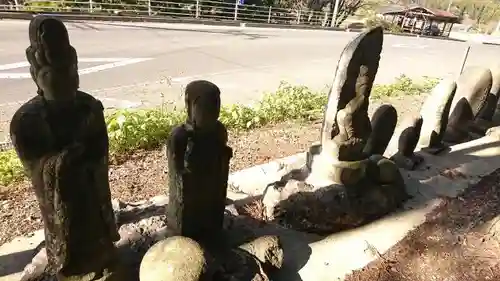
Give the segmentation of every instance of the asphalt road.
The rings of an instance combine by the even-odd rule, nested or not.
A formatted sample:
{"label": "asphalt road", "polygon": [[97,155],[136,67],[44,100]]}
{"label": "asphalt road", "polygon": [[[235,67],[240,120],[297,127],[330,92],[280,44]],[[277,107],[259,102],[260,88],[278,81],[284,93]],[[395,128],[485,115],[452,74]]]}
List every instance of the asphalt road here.
{"label": "asphalt road", "polygon": [[[82,89],[102,99],[106,107],[124,107],[156,105],[162,102],[181,102],[183,85],[194,79],[206,79],[215,82],[222,90],[223,103],[247,103],[259,99],[263,91],[272,91],[283,80],[320,89],[331,83],[340,53],[346,44],[357,33],[305,30],[289,30],[234,27],[221,27],[178,24],[156,24],[82,22],[68,24],[71,41],[79,53]],[[456,75],[459,70],[467,43],[441,40],[387,35],[384,39],[384,49],[376,83],[387,83],[403,73],[411,77]],[[29,76],[24,55],[28,42],[28,21],[0,20],[0,113],[0,121],[8,120],[18,105],[35,94],[35,87]],[[489,65],[500,62],[498,57],[500,47],[474,44],[469,55],[467,65]]]}

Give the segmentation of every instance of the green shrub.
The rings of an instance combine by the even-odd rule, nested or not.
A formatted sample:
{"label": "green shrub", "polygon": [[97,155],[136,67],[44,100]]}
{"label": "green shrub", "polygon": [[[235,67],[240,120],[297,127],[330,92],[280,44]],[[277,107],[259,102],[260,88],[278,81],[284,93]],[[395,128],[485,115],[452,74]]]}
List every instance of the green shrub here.
{"label": "green shrub", "polygon": [[107,116],[106,120],[111,153],[120,153],[140,148],[150,148],[157,145],[167,137],[172,127],[180,123],[185,120],[185,114],[175,110],[171,111],[167,111],[162,109],[151,109],[147,110],[119,110]]}
{"label": "green shrub", "polygon": [[0,152],[0,185],[6,186],[11,183],[21,180],[24,176],[24,170],[21,163],[14,150],[9,150],[4,152]]}
{"label": "green shrub", "polygon": [[435,87],[440,80],[435,78],[424,77],[423,81],[417,84],[414,80],[404,75],[399,76],[393,84],[381,85],[376,85],[372,90],[371,97],[375,99],[386,97],[391,97],[403,95],[416,95],[424,93],[428,93],[431,89]]}
{"label": "green shrub", "polygon": [[[229,130],[247,130],[257,128],[264,125],[289,120],[308,120],[321,117],[327,102],[327,93],[323,91],[314,91],[304,86],[296,86],[282,82],[276,92],[265,94],[262,100],[253,106],[247,106],[238,104],[221,107],[220,121],[226,125]],[[159,108],[134,110],[118,110],[108,114],[106,118],[111,154],[120,155],[138,149],[148,149],[157,147],[163,143],[168,136],[172,128],[185,120],[186,114],[179,109],[167,110],[163,106]],[[388,85],[374,85],[371,96],[375,99],[387,96],[391,97],[401,95],[414,95],[429,91],[439,80],[426,77],[420,84],[403,75],[396,79],[395,83]],[[23,168],[14,151],[0,152],[0,185],[5,186],[23,178]]]}

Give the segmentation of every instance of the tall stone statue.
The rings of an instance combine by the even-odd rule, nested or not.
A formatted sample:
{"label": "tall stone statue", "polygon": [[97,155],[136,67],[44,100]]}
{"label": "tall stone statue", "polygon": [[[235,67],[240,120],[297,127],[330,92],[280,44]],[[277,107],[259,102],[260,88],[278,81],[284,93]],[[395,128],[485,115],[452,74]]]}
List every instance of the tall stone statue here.
{"label": "tall stone statue", "polygon": [[452,102],[448,123],[444,137],[444,141],[451,144],[454,144],[469,140],[471,136],[470,133],[474,127],[474,123],[478,115],[486,105],[489,93],[492,87],[492,74],[489,69],[481,67],[469,67],[461,74],[457,81],[457,89]]}
{"label": "tall stone statue", "polygon": [[397,115],[389,108],[385,107],[374,117],[373,124],[380,123],[379,119],[388,122],[387,130],[379,131],[372,135],[372,124],[368,115],[369,98],[378,68],[383,42],[383,32],[382,28],[377,27],[359,35],[344,48],[336,70],[333,84],[330,91],[321,132],[321,145],[311,147],[308,157],[307,165],[310,171],[308,181],[314,185],[333,183],[348,185],[355,184],[366,178],[365,172],[372,153],[381,150],[386,150],[380,144],[374,145],[381,140],[385,141],[391,137],[394,130],[390,130],[391,124],[397,122]]}
{"label": "tall stone statue", "polygon": [[115,255],[114,241],[119,239],[112,207],[108,178],[108,136],[101,102],[90,95],[79,90],[79,81],[76,50],[70,45],[68,33],[63,23],[59,19],[43,16],[38,16],[31,20],[29,27],[30,46],[26,50],[26,56],[29,63],[31,76],[38,88],[38,95],[21,106],[14,115],[10,127],[11,139],[16,151],[32,182],[44,222],[46,247],[49,269],[60,280],[96,280],[98,276],[109,274],[114,265]]}
{"label": "tall stone statue", "polygon": [[330,92],[321,133],[321,144],[310,147],[304,168],[287,172],[280,181],[268,186],[262,200],[267,215],[278,222],[298,230],[326,234],[345,229],[355,227],[386,214],[398,208],[408,197],[402,175],[394,162],[382,156],[393,133],[397,119],[397,113],[393,107],[388,105],[380,107],[370,122],[368,115],[369,97],[378,68],[383,42],[383,31],[380,26],[359,34],[347,45],[341,55]]}
{"label": "tall stone statue", "polygon": [[423,119],[423,122],[420,134],[418,145],[423,151],[435,155],[445,150],[448,146],[444,144],[443,139],[448,122],[448,117],[450,112],[451,104],[456,91],[457,85],[452,79],[444,79],[434,88],[424,103],[421,109],[420,114]]}
{"label": "tall stone statue", "polygon": [[213,83],[206,81],[193,81],[186,86],[185,93],[185,101],[187,113],[187,119],[185,123],[173,129],[167,144],[167,152],[169,175],[169,202],[167,214],[167,224],[172,228],[176,235],[186,236],[204,244],[216,241],[222,229],[226,199],[229,162],[232,155],[232,149],[227,146],[228,136],[225,126],[218,120],[221,102],[219,88]]}

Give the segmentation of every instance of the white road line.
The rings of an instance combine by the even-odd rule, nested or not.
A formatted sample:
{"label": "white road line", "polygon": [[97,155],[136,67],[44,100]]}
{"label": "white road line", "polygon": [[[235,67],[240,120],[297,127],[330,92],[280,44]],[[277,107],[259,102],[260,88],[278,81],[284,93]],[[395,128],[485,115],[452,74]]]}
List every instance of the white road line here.
{"label": "white road line", "polygon": [[[83,75],[86,74],[97,72],[109,69],[127,65],[141,62],[153,59],[151,58],[81,58],[78,62],[110,62],[105,64],[104,64],[82,69],[79,70],[79,74]],[[0,79],[23,79],[31,77],[30,73],[13,72],[3,73],[0,72]],[[28,62],[17,62],[8,64],[0,65],[0,71],[26,67],[30,66]]]}
{"label": "white road line", "polygon": [[13,63],[0,65],[0,71],[4,70],[8,70],[13,69],[25,67],[29,66],[29,63],[27,62],[16,62],[18,63]]}
{"label": "white road line", "polygon": [[92,67],[79,70],[79,74],[86,74],[101,71],[108,69],[127,65],[141,62],[149,60],[151,60],[151,58],[134,58],[136,59],[131,59],[105,64]]}

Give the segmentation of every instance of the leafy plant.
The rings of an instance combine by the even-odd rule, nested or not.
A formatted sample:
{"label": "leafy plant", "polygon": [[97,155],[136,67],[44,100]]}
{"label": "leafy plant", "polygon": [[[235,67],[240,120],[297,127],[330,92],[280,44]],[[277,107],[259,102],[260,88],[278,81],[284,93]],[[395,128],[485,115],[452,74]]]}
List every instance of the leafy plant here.
{"label": "leafy plant", "polygon": [[405,75],[400,75],[393,84],[382,85],[378,85],[374,86],[371,93],[371,97],[376,99],[384,97],[392,97],[404,95],[416,95],[429,92],[432,88],[436,86],[440,79],[425,77],[422,83],[417,83],[413,80]]}
{"label": "leafy plant", "polygon": [[9,150],[4,152],[0,152],[0,185],[6,186],[11,183],[17,181],[21,180],[24,176],[24,170],[22,165],[14,150]]}
{"label": "leafy plant", "polygon": [[[222,107],[219,120],[226,125],[229,130],[248,130],[257,128],[267,124],[281,122],[287,120],[309,120],[321,117],[328,98],[326,91],[314,91],[304,86],[295,86],[288,83],[282,82],[275,93],[266,93],[261,101],[252,106],[238,104]],[[150,149],[160,146],[168,136],[173,127],[183,122],[186,118],[186,114],[182,111],[175,108],[169,109],[163,105],[158,108],[134,110],[119,110],[109,113],[106,118],[111,155],[121,155],[139,149]],[[403,74],[393,84],[385,85],[375,85],[372,90],[371,97],[375,98],[390,97],[402,95],[415,95],[427,92],[435,86],[439,80],[426,77],[421,83],[417,83]],[[0,152],[0,185],[6,186],[11,183],[22,179],[24,175],[23,168],[15,152],[11,150],[4,152]]]}

